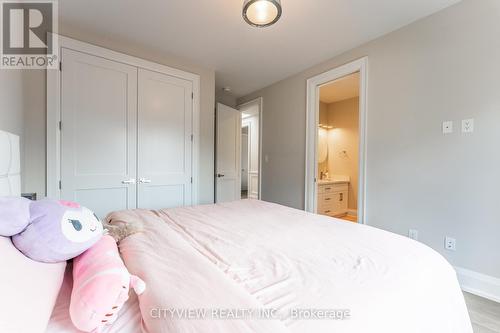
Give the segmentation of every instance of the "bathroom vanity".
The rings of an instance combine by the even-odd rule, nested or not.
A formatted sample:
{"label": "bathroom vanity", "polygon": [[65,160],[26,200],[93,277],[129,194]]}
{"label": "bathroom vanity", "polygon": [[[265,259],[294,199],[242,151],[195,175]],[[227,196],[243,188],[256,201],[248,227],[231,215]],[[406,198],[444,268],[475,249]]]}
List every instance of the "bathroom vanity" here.
{"label": "bathroom vanity", "polygon": [[335,216],[340,216],[348,214],[349,180],[350,179],[342,177],[341,179],[321,180],[318,183],[318,188],[317,213],[322,215]]}

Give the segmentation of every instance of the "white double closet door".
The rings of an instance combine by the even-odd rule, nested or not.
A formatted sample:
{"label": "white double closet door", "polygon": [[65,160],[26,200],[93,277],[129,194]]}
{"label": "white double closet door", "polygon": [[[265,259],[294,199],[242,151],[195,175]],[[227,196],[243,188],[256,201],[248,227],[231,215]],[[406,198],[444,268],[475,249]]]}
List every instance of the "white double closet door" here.
{"label": "white double closet door", "polygon": [[75,201],[94,210],[101,218],[112,211],[137,208],[155,209],[191,205],[192,201],[192,123],[193,105],[192,100],[193,82],[180,78],[139,68],[115,61],[63,48],[62,53],[61,102],[61,199]]}

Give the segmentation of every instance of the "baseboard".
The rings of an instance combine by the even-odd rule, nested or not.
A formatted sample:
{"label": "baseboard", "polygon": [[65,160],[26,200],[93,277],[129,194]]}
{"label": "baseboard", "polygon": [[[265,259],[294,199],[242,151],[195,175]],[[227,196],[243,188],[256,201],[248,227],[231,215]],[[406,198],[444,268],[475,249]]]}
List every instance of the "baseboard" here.
{"label": "baseboard", "polygon": [[495,277],[490,276],[480,273],[459,267],[455,267],[460,285],[461,285],[462,290],[478,296],[486,298],[496,302],[500,302],[500,279]]}
{"label": "baseboard", "polygon": [[348,210],[347,214],[353,216],[357,216],[357,210],[353,209],[348,209]]}

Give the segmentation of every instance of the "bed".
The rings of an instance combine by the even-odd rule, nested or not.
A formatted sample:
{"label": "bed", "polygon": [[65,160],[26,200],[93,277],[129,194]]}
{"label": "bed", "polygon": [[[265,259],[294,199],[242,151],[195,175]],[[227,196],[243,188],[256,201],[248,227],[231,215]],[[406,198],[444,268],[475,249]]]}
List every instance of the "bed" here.
{"label": "bed", "polygon": [[[112,225],[135,224],[140,231],[124,239],[119,245],[121,254],[128,269],[147,283],[146,292],[138,297],[132,295],[113,326],[106,329],[105,333],[230,332],[296,333],[305,332],[456,333],[471,333],[472,329],[463,297],[454,270],[442,256],[419,242],[368,226],[348,223],[335,219],[256,200],[242,200],[229,203],[159,210],[133,210],[110,213],[108,220]],[[19,195],[20,185],[18,138],[0,133],[0,177],[0,195]],[[78,333],[69,320],[68,308],[71,285],[71,267],[69,263],[53,309],[39,309],[52,315],[45,333]]]}
{"label": "bed", "polygon": [[[368,226],[349,223],[335,219],[256,200],[243,200],[229,203],[153,211],[141,210],[117,212],[109,216],[111,223],[143,223],[144,231],[125,239],[120,245],[122,256],[131,272],[142,277],[151,288],[139,299],[146,332],[160,332],[166,326],[169,332],[379,332],[471,333],[472,329],[462,293],[454,270],[444,258],[432,249],[416,241]],[[169,317],[149,319],[159,309],[175,309],[254,308],[275,310],[274,320],[251,320],[240,325],[213,317],[194,321]],[[254,330],[251,325],[255,322],[275,325]]]}

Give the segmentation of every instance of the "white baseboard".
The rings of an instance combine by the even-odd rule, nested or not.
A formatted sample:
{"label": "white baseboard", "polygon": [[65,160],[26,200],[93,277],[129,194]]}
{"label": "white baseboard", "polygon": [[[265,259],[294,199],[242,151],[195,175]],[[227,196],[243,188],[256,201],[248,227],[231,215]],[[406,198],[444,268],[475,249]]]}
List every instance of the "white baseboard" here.
{"label": "white baseboard", "polygon": [[459,267],[455,267],[457,274],[462,290],[491,300],[500,303],[500,279],[473,271]]}

